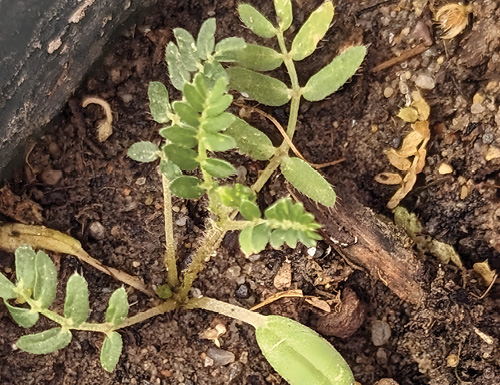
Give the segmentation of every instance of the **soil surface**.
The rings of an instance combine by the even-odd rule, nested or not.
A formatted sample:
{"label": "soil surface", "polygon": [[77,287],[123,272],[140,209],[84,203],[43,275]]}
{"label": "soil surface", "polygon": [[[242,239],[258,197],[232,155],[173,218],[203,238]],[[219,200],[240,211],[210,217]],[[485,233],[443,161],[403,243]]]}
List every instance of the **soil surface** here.
{"label": "soil surface", "polygon": [[[334,23],[314,56],[297,64],[301,85],[348,44],[367,44],[368,56],[358,74],[338,92],[321,103],[302,103],[295,143],[306,159],[317,164],[343,158],[343,163],[322,170],[329,180],[346,194],[354,197],[376,214],[377,220],[391,222],[394,214],[385,206],[397,188],[377,183],[373,178],[380,172],[395,172],[383,151],[399,147],[411,128],[396,115],[410,100],[411,91],[419,90],[429,105],[431,138],[427,146],[426,164],[414,187],[401,204],[420,218],[425,234],[456,248],[465,268],[440,262],[434,254],[417,249],[406,239],[406,248],[415,255],[423,270],[424,297],[418,304],[401,300],[377,277],[343,257],[342,250],[320,241],[316,250],[282,248],[246,258],[239,249],[236,233],[227,234],[220,249],[196,282],[194,291],[249,308],[281,290],[301,289],[304,294],[328,302],[332,309],[329,314],[302,298],[285,298],[263,308],[262,313],[287,315],[315,328],[329,339],[349,363],[359,384],[370,385],[387,377],[402,385],[500,384],[500,287],[494,284],[489,291],[472,268],[474,263],[488,260],[493,269],[500,269],[500,232],[499,228],[500,114],[500,6],[496,0],[479,0],[473,3],[468,26],[457,37],[443,41],[432,11],[445,4],[437,1],[340,1],[336,5]],[[4,220],[41,224],[79,238],[88,253],[106,264],[143,278],[146,284],[156,287],[164,282],[162,192],[156,164],[139,164],[126,157],[127,148],[137,140],[160,140],[148,109],[147,84],[155,79],[166,83],[173,98],[179,95],[168,82],[163,53],[175,27],[183,27],[195,35],[204,19],[217,16],[217,40],[233,35],[259,42],[238,20],[235,0],[219,2],[189,1],[155,7],[123,33],[27,155],[25,165],[1,192],[0,206]],[[3,305],[0,309],[0,384],[285,384],[260,354],[251,326],[201,310],[165,314],[123,330],[124,350],[115,372],[107,373],[99,365],[100,335],[77,331],[70,346],[50,355],[33,356],[16,349],[14,342],[27,332],[14,324]],[[61,284],[55,309],[62,309],[64,281],[75,271],[83,272],[91,292],[91,320],[101,321],[111,292],[122,284],[71,257],[54,255]],[[205,231],[206,201],[174,199],[174,219],[180,259],[187,261]],[[113,134],[102,144],[97,140],[96,127],[104,112],[96,105],[81,108],[83,98],[94,95],[109,102],[114,115]],[[232,161],[241,166],[238,178],[251,182],[265,165],[234,154]],[[294,2],[293,33],[321,1],[303,0]],[[264,207],[286,192],[282,178],[277,175],[263,192],[259,203]],[[129,290],[131,314],[153,306],[152,300],[137,291]],[[0,271],[12,278],[14,267],[12,254],[0,253]],[[264,119],[253,113],[251,122],[279,141],[279,134]],[[425,50],[378,71],[378,65],[424,45]],[[209,329],[222,326],[227,330],[219,338],[220,348],[204,337]],[[271,1],[250,1],[267,16],[274,13]],[[285,123],[288,112],[287,107],[263,109]],[[42,319],[30,332],[46,330],[51,322]]]}

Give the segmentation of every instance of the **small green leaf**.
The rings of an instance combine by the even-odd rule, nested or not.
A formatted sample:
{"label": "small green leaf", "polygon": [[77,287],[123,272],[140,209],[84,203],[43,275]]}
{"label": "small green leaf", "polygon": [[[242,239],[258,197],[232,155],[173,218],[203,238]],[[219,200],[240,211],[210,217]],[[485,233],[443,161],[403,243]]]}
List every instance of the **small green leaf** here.
{"label": "small green leaf", "polygon": [[52,303],[56,297],[57,285],[57,272],[54,264],[47,254],[39,249],[35,257],[35,280],[33,296],[34,299],[39,302],[42,308],[48,308]]}
{"label": "small green leaf", "polygon": [[243,201],[248,201],[254,203],[256,200],[256,195],[254,191],[250,188],[239,183],[234,184],[236,185],[228,186],[219,186],[216,190],[219,199],[223,205],[230,207],[239,209]]}
{"label": "small green leaf", "polygon": [[169,285],[167,284],[163,284],[158,287],[155,292],[160,298],[165,299],[172,297],[173,293]]}
{"label": "small green leaf", "polygon": [[310,101],[319,101],[338,90],[343,84],[355,74],[364,59],[366,52],[366,47],[362,46],[354,46],[349,48],[344,52],[338,56],[329,64],[310,78],[302,91],[304,98]]}
{"label": "small green leaf", "polygon": [[168,127],[162,128],[159,132],[161,136],[169,140],[175,144],[188,148],[194,148],[198,143],[198,139],[196,138],[197,130],[193,128],[188,126],[182,127],[177,125],[173,125]]}
{"label": "small green leaf", "polygon": [[225,79],[228,83],[228,76],[225,70],[222,66],[220,62],[216,60],[212,62],[206,61],[203,68],[203,74],[205,77],[206,87],[213,87],[216,82],[220,79]]}
{"label": "small green leaf", "polygon": [[71,332],[68,330],[64,330],[58,327],[40,333],[23,336],[15,343],[22,350],[32,354],[48,354],[63,348],[67,346],[71,342],[72,336]]}
{"label": "small green leaf", "polygon": [[226,178],[235,173],[236,173],[236,169],[228,162],[220,159],[209,158],[202,163],[202,167],[207,173],[216,178]]}
{"label": "small green leaf", "polygon": [[212,54],[214,50],[215,40],[216,22],[215,18],[208,18],[202,25],[199,31],[197,39],[197,48],[198,54],[201,59],[206,60]]}
{"label": "small green leaf", "polygon": [[197,71],[198,69],[197,65],[199,62],[199,58],[197,52],[195,41],[192,35],[186,30],[182,28],[174,28],[173,30],[177,43],[180,55],[180,59],[186,70],[191,71]]}
{"label": "small green leaf", "polygon": [[230,136],[224,134],[216,133],[207,133],[204,139],[209,150],[215,152],[221,152],[226,151],[235,147],[236,147],[236,141]]}
{"label": "small green leaf", "polygon": [[243,200],[241,203],[240,208],[240,212],[243,217],[248,221],[252,221],[261,217],[261,213],[259,207],[253,202],[251,202],[247,200]]}
{"label": "small green leaf", "polygon": [[86,321],[89,315],[89,294],[87,281],[82,276],[75,272],[68,280],[66,288],[66,295],[64,307],[64,317],[72,320],[74,326],[78,326],[82,323]]}
{"label": "small green leaf", "polygon": [[175,111],[181,118],[185,122],[189,125],[196,127],[198,126],[200,117],[196,110],[187,103],[182,101],[175,101],[172,105]]}
{"label": "small green leaf", "polygon": [[105,321],[112,323],[116,326],[120,325],[127,316],[129,311],[129,307],[126,290],[122,287],[113,292],[109,300],[108,307],[105,314]]}
{"label": "small green leaf", "polygon": [[292,47],[290,52],[294,61],[298,61],[302,60],[314,52],[319,42],[325,35],[332,21],[334,14],[334,8],[333,3],[329,0],[327,0],[313,12],[302,26],[292,42]]}
{"label": "small green leaf", "polygon": [[234,54],[234,59],[238,64],[239,66],[256,71],[270,71],[279,67],[283,62],[283,55],[272,49],[267,47],[254,44],[247,44],[245,49],[239,51]]}
{"label": "small green leaf", "polygon": [[161,123],[168,123],[170,119],[168,115],[171,111],[168,92],[164,84],[160,82],[154,81],[149,83],[148,92],[148,96],[150,103],[150,111],[153,118],[156,122]]}
{"label": "small green leaf", "polygon": [[234,56],[240,51],[244,49],[246,45],[245,41],[242,38],[230,37],[220,41],[215,47],[215,52],[214,56],[217,61],[226,62],[230,62],[234,61]]}
{"label": "small green leaf", "polygon": [[22,285],[22,289],[33,289],[35,281],[35,257],[36,255],[31,246],[27,245],[22,245],[16,249],[15,254],[16,278],[17,285]]}
{"label": "small green leaf", "polygon": [[164,176],[170,181],[172,181],[183,174],[180,168],[173,162],[163,159],[160,162],[160,169]]}
{"label": "small green leaf", "polygon": [[268,106],[280,106],[287,103],[290,99],[290,91],[286,85],[279,80],[266,75],[242,68],[233,67],[226,70],[230,78],[230,87],[235,89],[241,93],[247,95],[248,97]]}
{"label": "small green leaf", "polygon": [[228,127],[234,122],[236,118],[235,115],[226,112],[214,117],[210,117],[203,121],[201,125],[202,129],[210,133],[214,133],[225,130]]}
{"label": "small green leaf", "polygon": [[4,299],[4,303],[15,322],[21,327],[27,328],[31,327],[36,324],[39,318],[39,313],[30,309],[24,308],[15,307],[11,305]]}
{"label": "small green leaf", "polygon": [[[199,93],[195,85],[187,82],[184,86],[183,94],[190,106],[197,112],[202,112],[204,108],[205,97]],[[199,72],[196,76],[203,76]]]}
{"label": "small green leaf", "polygon": [[11,281],[2,274],[0,272],[0,298],[8,299],[12,299],[17,298],[17,294],[14,290],[15,286]]}
{"label": "small green leaf", "polygon": [[281,170],[286,179],[298,190],[310,198],[326,206],[330,207],[335,205],[336,195],[331,185],[314,169],[306,162],[298,158],[294,158],[286,157],[281,164]]}
{"label": "small green leaf", "polygon": [[132,159],[136,161],[146,163],[155,161],[159,156],[159,150],[157,145],[149,141],[142,141],[133,144],[127,151],[127,155]]}
{"label": "small green leaf", "polygon": [[173,181],[170,186],[170,189],[173,194],[181,198],[188,199],[196,199],[200,197],[204,194],[205,190],[201,187],[202,183],[198,178],[191,176],[180,176]]}
{"label": "small green leaf", "polygon": [[347,363],[334,347],[314,331],[299,323],[288,318],[277,316],[267,316],[265,325],[256,328],[256,336],[257,342],[263,354],[274,369],[288,382],[292,385],[314,384],[319,385],[354,385],[354,377]]}
{"label": "small green leaf", "polygon": [[281,31],[286,31],[290,26],[293,20],[291,0],[274,0],[274,4],[279,24]]}
{"label": "small green leaf", "polygon": [[178,165],[181,169],[186,170],[192,170],[198,167],[199,163],[196,159],[198,155],[196,152],[183,146],[180,146],[176,144],[170,144],[164,147],[164,151],[170,161],[171,161]]}
{"label": "small green leaf", "polygon": [[270,21],[256,9],[252,6],[248,4],[240,4],[238,7],[238,11],[241,19],[243,23],[257,35],[264,38],[273,38],[276,34],[276,30]]}
{"label": "small green leaf", "polygon": [[269,240],[270,234],[270,230],[266,224],[261,224],[256,226],[252,225],[247,226],[246,228],[242,230],[239,236],[239,240],[240,246],[242,250],[247,256],[253,254],[257,253],[263,250],[266,246]]}
{"label": "small green leaf", "polygon": [[236,141],[238,150],[256,160],[269,160],[274,154],[275,150],[270,139],[266,135],[243,120],[239,118],[236,118],[229,128],[226,129],[225,133],[233,137]]}
{"label": "small green leaf", "polygon": [[169,42],[166,49],[166,58],[170,79],[174,87],[180,91],[182,91],[185,83],[190,82],[191,75],[189,71],[184,67],[178,47],[172,42]]}
{"label": "small green leaf", "polygon": [[112,372],[116,366],[119,360],[123,347],[123,343],[121,335],[115,331],[106,336],[101,349],[100,360],[102,366],[107,372]]}
{"label": "small green leaf", "polygon": [[232,95],[227,94],[222,96],[216,100],[210,101],[210,103],[208,107],[205,111],[206,116],[211,117],[215,117],[219,115],[225,111],[231,104],[233,99]]}

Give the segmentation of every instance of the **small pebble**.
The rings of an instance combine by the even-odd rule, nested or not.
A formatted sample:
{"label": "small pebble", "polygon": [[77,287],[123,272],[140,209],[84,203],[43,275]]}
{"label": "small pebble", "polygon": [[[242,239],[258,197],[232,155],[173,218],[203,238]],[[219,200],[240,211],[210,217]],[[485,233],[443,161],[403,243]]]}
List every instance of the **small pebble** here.
{"label": "small pebble", "polygon": [[61,181],[63,177],[63,173],[61,170],[47,169],[45,170],[44,170],[40,176],[40,179],[44,184],[49,185],[56,185]]}
{"label": "small pebble", "polygon": [[380,320],[376,320],[372,322],[371,336],[372,342],[374,346],[382,346],[386,344],[389,340],[391,336],[391,329],[388,323]]}
{"label": "small pebble", "polygon": [[207,352],[207,358],[209,358],[214,361],[213,362],[213,366],[223,366],[235,362],[235,356],[232,352],[217,348],[213,347],[210,347]]}
{"label": "small pebble", "polygon": [[106,235],[106,230],[104,226],[99,222],[97,221],[93,221],[89,226],[88,230],[91,237],[97,240],[104,239]]}
{"label": "small pebble", "polygon": [[175,224],[180,227],[184,227],[186,225],[188,217],[186,216],[184,216],[180,218],[175,221]]}
{"label": "small pebble", "polygon": [[472,114],[479,114],[483,112],[484,112],[485,108],[482,104],[476,103],[472,104],[472,105],[470,110]]}
{"label": "small pebble", "polygon": [[493,133],[486,133],[482,136],[482,140],[484,144],[491,144],[493,142],[494,138],[494,137]]}
{"label": "small pebble", "polygon": [[394,89],[390,87],[386,87],[383,92],[384,96],[384,97],[389,98],[394,95]]}
{"label": "small pebble", "polygon": [[135,183],[140,186],[144,185],[146,182],[146,178],[144,177],[139,177],[136,181]]}
{"label": "small pebble", "polygon": [[138,267],[142,264],[138,261],[133,261],[132,263],[133,267],[137,268]]}
{"label": "small pebble", "polygon": [[56,142],[51,142],[48,146],[48,151],[53,158],[54,159],[58,159],[61,155],[61,150],[59,146]]}
{"label": "small pebble", "polygon": [[438,170],[439,174],[444,175],[450,174],[453,173],[453,169],[450,165],[446,163],[442,163],[439,167]]}
{"label": "small pebble", "polygon": [[237,265],[227,268],[226,275],[229,279],[233,280],[237,278],[241,275],[241,267]]}
{"label": "small pebble", "polygon": [[430,77],[426,75],[422,74],[418,75],[415,81],[415,83],[419,88],[424,89],[430,90],[434,88],[435,86],[435,80]]}
{"label": "small pebble", "polygon": [[235,291],[235,296],[240,299],[247,299],[250,297],[251,293],[251,291],[248,284],[244,283],[244,284],[239,285]]}

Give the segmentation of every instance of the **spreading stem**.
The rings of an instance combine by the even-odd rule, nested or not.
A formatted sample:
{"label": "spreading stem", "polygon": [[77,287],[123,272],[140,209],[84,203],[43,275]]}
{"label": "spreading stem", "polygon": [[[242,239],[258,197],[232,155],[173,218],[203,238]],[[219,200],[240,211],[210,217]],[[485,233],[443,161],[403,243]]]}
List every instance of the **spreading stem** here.
{"label": "spreading stem", "polygon": [[168,179],[162,174],[162,182],[164,202],[164,211],[165,233],[166,238],[165,243],[164,263],[167,273],[167,282],[172,289],[178,285],[178,276],[176,256],[174,233],[173,232],[172,206],[171,193]]}

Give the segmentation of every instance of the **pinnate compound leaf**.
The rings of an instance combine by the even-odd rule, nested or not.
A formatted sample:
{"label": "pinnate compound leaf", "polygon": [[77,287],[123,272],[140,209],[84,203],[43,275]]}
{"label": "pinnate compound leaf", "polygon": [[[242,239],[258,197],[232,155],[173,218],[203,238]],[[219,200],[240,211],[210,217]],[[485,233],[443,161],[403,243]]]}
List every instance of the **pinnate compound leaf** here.
{"label": "pinnate compound leaf", "polygon": [[121,335],[118,332],[114,331],[106,336],[101,349],[100,360],[102,366],[107,372],[112,372],[116,366],[119,360],[123,347],[123,343]]}
{"label": "pinnate compound leaf", "polygon": [[267,316],[265,325],[256,328],[256,336],[257,342],[263,354],[274,369],[287,381],[292,385],[315,384],[334,385],[351,385],[355,382],[353,375],[348,365],[343,358],[333,346],[313,330],[297,322],[287,318],[278,316]]}
{"label": "pinnate compound leaf", "polygon": [[31,327],[36,324],[39,318],[39,313],[30,309],[24,308],[15,307],[11,305],[4,299],[4,303],[15,322],[21,327],[27,328]]}
{"label": "pinnate compound leaf", "polygon": [[16,249],[15,254],[16,280],[18,285],[22,284],[22,288],[27,290],[33,289],[35,281],[35,259],[36,255],[33,249],[28,245],[22,245]]}
{"label": "pinnate compound leaf", "polygon": [[128,315],[129,307],[126,290],[122,287],[113,292],[109,300],[108,307],[105,314],[105,321],[112,323],[116,326],[120,325],[127,316]]}
{"label": "pinnate compound leaf", "polygon": [[336,195],[331,185],[317,171],[304,161],[298,158],[294,158],[286,157],[281,164],[281,171],[285,178],[299,191],[315,201],[329,207],[334,206],[336,199]]}
{"label": "pinnate compound leaf", "polygon": [[39,249],[35,257],[35,279],[33,297],[36,301],[39,301],[41,308],[48,308],[52,303],[56,297],[57,285],[57,272],[54,264],[47,254]]}
{"label": "pinnate compound leaf", "polygon": [[230,62],[234,61],[234,57],[238,54],[238,52],[244,49],[246,45],[245,41],[242,38],[230,37],[220,41],[215,47],[215,52],[214,56],[217,61],[226,62]]}
{"label": "pinnate compound leaf", "polygon": [[240,4],[238,7],[238,11],[241,19],[243,23],[257,35],[264,38],[273,38],[276,34],[276,30],[270,21],[256,9],[252,6],[248,4]]}
{"label": "pinnate compound leaf", "polygon": [[338,90],[342,85],[354,75],[363,61],[366,54],[366,47],[362,46],[353,46],[348,49],[333,59],[333,61],[310,78],[302,91],[304,98],[309,101],[319,101]]}
{"label": "pinnate compound leaf", "polygon": [[164,147],[164,151],[170,161],[174,162],[177,166],[183,170],[192,170],[198,167],[199,164],[196,158],[198,154],[194,151],[183,146],[175,144],[170,144]]}
{"label": "pinnate compound leaf", "polygon": [[233,137],[236,141],[238,150],[256,160],[268,160],[273,156],[275,149],[270,139],[262,132],[252,126],[245,121],[239,118],[236,118],[229,128],[226,129],[225,133]]}
{"label": "pinnate compound leaf", "polygon": [[228,162],[220,159],[210,158],[203,162],[202,167],[207,173],[216,178],[226,178],[235,173],[236,173],[236,169]]}
{"label": "pinnate compound leaf", "polygon": [[202,25],[199,31],[196,44],[199,57],[204,60],[208,59],[209,56],[213,53],[215,44],[215,40],[216,22],[215,18],[208,18]]}
{"label": "pinnate compound leaf", "polygon": [[253,254],[258,253],[263,250],[264,250],[269,240],[271,233],[269,227],[265,224],[260,224],[256,226],[250,225],[242,230],[239,236],[239,240],[240,246],[242,250],[247,256]]}
{"label": "pinnate compound leaf", "polygon": [[161,136],[169,140],[173,143],[187,148],[191,148],[195,147],[198,143],[198,139],[196,138],[197,130],[191,127],[186,126],[182,127],[177,125],[173,125],[168,127],[162,128],[159,132]]}
{"label": "pinnate compound leaf", "polygon": [[71,342],[72,336],[70,331],[59,327],[50,329],[40,333],[23,336],[15,343],[22,350],[32,354],[48,354],[63,348],[67,346]]}
{"label": "pinnate compound leaf", "polygon": [[283,31],[287,30],[290,26],[293,20],[292,7],[291,0],[274,0],[274,4],[276,12],[278,18],[278,22],[281,30]]}
{"label": "pinnate compound leaf", "polygon": [[185,83],[190,82],[191,75],[189,71],[185,68],[181,58],[181,55],[177,46],[173,42],[169,42],[166,49],[166,58],[169,75],[171,81],[174,87],[180,91],[182,91]]}
{"label": "pinnate compound leaf", "polygon": [[174,28],[173,30],[177,43],[180,55],[180,59],[185,69],[192,72],[198,70],[197,64],[199,63],[199,58],[197,52],[195,41],[192,35],[186,30],[182,28]]}
{"label": "pinnate compound leaf", "polygon": [[313,12],[302,26],[292,42],[291,53],[293,60],[298,61],[302,60],[314,52],[319,42],[325,35],[332,21],[334,13],[334,8],[333,3],[329,0],[327,0]]}
{"label": "pinnate compound leaf", "polygon": [[154,81],[149,83],[148,92],[148,96],[150,103],[150,111],[153,118],[156,122],[161,123],[168,123],[170,119],[167,114],[171,113],[171,108],[169,100],[169,95],[165,85],[160,82]]}
{"label": "pinnate compound leaf", "polygon": [[234,61],[238,63],[239,66],[256,71],[270,71],[279,67],[283,62],[283,56],[273,49],[264,46],[253,44],[247,44],[245,48],[235,53],[234,57]]}
{"label": "pinnate compound leaf", "polygon": [[0,298],[9,299],[13,299],[17,297],[17,295],[15,291],[14,292],[15,285],[6,277],[2,274],[0,272]]}
{"label": "pinnate compound leaf", "polygon": [[196,199],[200,197],[204,194],[205,190],[201,187],[202,183],[201,180],[195,177],[191,176],[180,176],[173,181],[170,186],[170,189],[173,194],[181,198],[188,199]]}
{"label": "pinnate compound leaf", "polygon": [[133,144],[127,151],[127,155],[132,159],[136,161],[146,163],[155,161],[159,156],[159,149],[157,145],[149,141],[142,141]]}
{"label": "pinnate compound leaf", "polygon": [[241,93],[248,95],[248,97],[268,106],[280,106],[286,104],[290,99],[290,91],[286,85],[278,79],[243,68],[232,67],[227,69],[227,72],[230,78],[230,87],[235,89]]}
{"label": "pinnate compound leaf", "polygon": [[72,320],[74,326],[78,326],[82,323],[86,321],[89,315],[89,294],[87,281],[82,276],[75,272],[68,280],[66,287],[66,294],[64,306],[64,317]]}
{"label": "pinnate compound leaf", "polygon": [[207,133],[205,137],[205,142],[206,140],[207,147],[210,151],[217,152],[221,152],[226,151],[235,147],[236,147],[236,141],[230,136],[224,134],[216,133]]}
{"label": "pinnate compound leaf", "polygon": [[160,169],[164,176],[170,181],[172,181],[183,174],[180,168],[174,163],[170,161],[163,159],[160,162]]}

